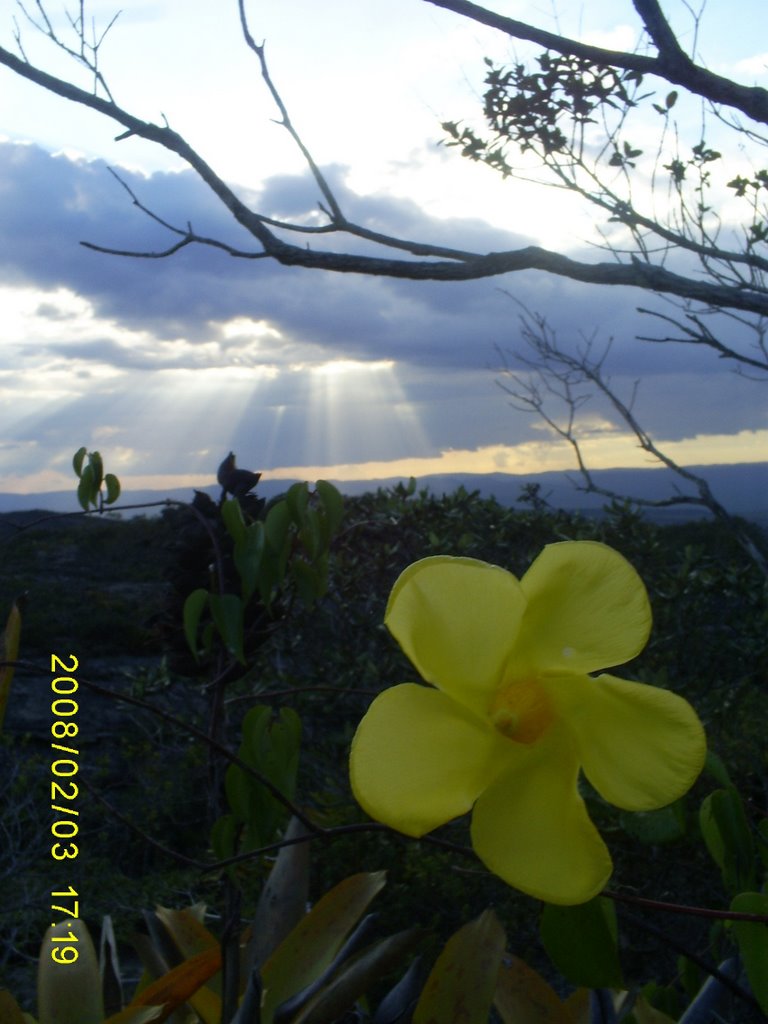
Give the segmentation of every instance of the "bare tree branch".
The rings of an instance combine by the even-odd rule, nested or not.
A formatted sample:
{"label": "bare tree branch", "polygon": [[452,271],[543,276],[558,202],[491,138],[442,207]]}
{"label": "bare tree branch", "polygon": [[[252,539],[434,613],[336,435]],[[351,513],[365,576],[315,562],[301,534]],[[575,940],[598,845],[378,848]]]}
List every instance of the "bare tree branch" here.
{"label": "bare tree branch", "polygon": [[[313,249],[283,241],[271,228],[295,230],[292,225],[271,221],[248,207],[186,140],[167,125],[162,126],[137,118],[111,100],[107,100],[48,73],[0,47],[0,64],[55,94],[103,114],[127,129],[119,138],[135,135],[157,144],[182,158],[202,179],[234,217],[260,243],[260,253],[244,253],[219,244],[233,255],[248,258],[273,258],[282,265],[414,280],[458,281],[476,280],[533,268],[585,283],[627,286],[662,292],[692,301],[768,315],[768,295],[741,285],[723,284],[674,273],[661,266],[632,262],[623,264],[582,262],[537,246],[490,253],[476,253],[397,238],[346,221],[337,202],[325,193],[330,190],[322,175],[314,177],[330,209],[331,227],[342,233],[428,259],[401,259]],[[152,258],[167,256],[192,243],[215,244],[212,240],[201,240],[188,231],[179,241],[162,252],[140,254]],[[298,137],[285,111],[282,120],[298,143]],[[99,251],[130,255],[124,249],[98,246]],[[254,42],[260,61],[264,61],[263,48]],[[273,96],[277,93],[267,76]],[[309,156],[311,168],[317,167]]]}
{"label": "bare tree branch", "polygon": [[655,343],[694,344],[711,348],[718,354],[719,358],[733,361],[738,364],[768,374],[768,350],[766,346],[766,335],[768,324],[760,320],[756,323],[749,323],[744,325],[756,334],[755,351],[759,354],[755,356],[744,353],[721,341],[704,321],[700,314],[689,312],[685,314],[688,325],[658,311],[638,307],[638,312],[655,317],[675,327],[682,335],[673,336],[669,335],[663,338],[640,335],[637,339]]}
{"label": "bare tree branch", "polygon": [[[513,371],[504,353],[499,351],[502,360],[501,377],[496,383],[510,396],[514,408],[539,415],[554,432],[571,446],[583,483],[577,489],[613,500],[628,501],[638,506],[655,508],[690,505],[702,507],[727,526],[764,575],[768,578],[768,558],[714,495],[708,483],[703,477],[680,465],[659,447],[637,418],[633,408],[639,382],[635,382],[629,401],[623,400],[613,387],[604,367],[611,345],[610,340],[598,354],[594,353],[594,338],[586,339],[575,355],[565,351],[558,343],[556,333],[543,315],[531,311],[511,296],[523,310],[520,316],[521,335],[528,352],[515,351],[511,354],[527,376]],[[604,397],[636,438],[638,446],[689,486],[688,492],[677,492],[663,499],[649,499],[621,494],[597,483],[586,461],[577,427],[577,413],[591,397],[585,385]],[[552,398],[563,408],[562,418],[549,411]]]}
{"label": "bare tree branch", "polygon": [[577,41],[498,14],[466,0],[424,0],[433,4],[505,33],[511,37],[536,43],[555,52],[584,58],[597,64],[613,66],[647,75],[656,75],[712,102],[733,107],[760,123],[768,123],[768,91],[759,87],[748,87],[718,75],[696,64],[682,51],[664,18],[656,0],[633,0],[645,28],[659,52],[657,57],[606,49]]}

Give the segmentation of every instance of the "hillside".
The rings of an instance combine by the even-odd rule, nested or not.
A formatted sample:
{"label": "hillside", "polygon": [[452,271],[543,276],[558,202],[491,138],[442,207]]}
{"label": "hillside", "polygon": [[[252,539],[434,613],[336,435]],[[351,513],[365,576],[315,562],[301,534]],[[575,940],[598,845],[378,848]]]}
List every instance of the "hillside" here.
{"label": "hillside", "polygon": [[[482,475],[462,474],[429,475],[418,478],[417,485],[435,495],[452,494],[460,485],[470,491],[477,491],[484,497],[493,496],[504,507],[514,507],[523,488],[531,484],[539,486],[541,495],[554,508],[570,511],[597,511],[605,504],[605,499],[598,495],[585,493],[577,488],[581,482],[576,473],[547,472],[529,475],[499,473]],[[714,494],[731,513],[768,526],[768,462],[689,468],[708,482]],[[667,497],[681,490],[679,478],[666,469],[654,467],[640,470],[624,469],[598,470],[592,474],[597,485],[625,496],[653,500]],[[72,512],[77,510],[74,488],[70,492],[47,492],[23,495],[0,493],[0,513],[14,513],[32,509],[45,509],[57,512]],[[166,498],[191,501],[192,489],[171,489],[162,491],[125,489],[120,505],[160,501]],[[367,480],[332,480],[345,495],[358,495],[395,485],[402,478],[383,478]],[[689,506],[648,510],[649,517],[658,522],[684,521],[704,514]],[[271,498],[287,489],[293,480],[270,479],[267,471],[258,487],[260,495]],[[214,484],[202,489],[218,498],[219,488]],[[141,514],[129,510],[126,515]]]}

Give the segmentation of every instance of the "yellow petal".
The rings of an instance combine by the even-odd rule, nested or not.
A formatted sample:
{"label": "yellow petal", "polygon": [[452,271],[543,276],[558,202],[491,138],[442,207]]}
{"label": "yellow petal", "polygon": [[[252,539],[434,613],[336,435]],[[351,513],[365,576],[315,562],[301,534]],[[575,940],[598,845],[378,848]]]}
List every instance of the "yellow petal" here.
{"label": "yellow petal", "polygon": [[642,811],[662,807],[679,798],[691,787],[703,767],[706,751],[706,740],[703,728],[692,706],[679,695],[657,687],[602,675],[596,678],[578,677],[547,680],[547,687],[566,726],[575,738],[585,775],[605,800],[626,810]]}
{"label": "yellow petal", "polygon": [[503,669],[516,638],[525,603],[518,579],[504,569],[474,559],[437,556],[419,561],[408,567],[395,583],[386,610],[385,623],[423,678],[479,714],[486,714],[490,697],[500,682]]}
{"label": "yellow petal", "polygon": [[414,684],[402,684],[385,691],[376,698],[359,725],[352,743],[350,758],[350,780],[356,800],[372,818],[408,835],[419,836],[468,811],[480,793],[500,771],[512,745],[481,720],[439,691]]}
{"label": "yellow petal", "polygon": [[646,643],[651,628],[651,611],[645,587],[635,570],[620,554],[604,544],[588,541],[569,541],[546,546],[519,582],[528,602],[515,654],[524,669],[536,668],[541,671],[588,673],[622,664],[637,655]]}
{"label": "yellow petal", "polygon": [[473,811],[471,831],[473,847],[486,866],[510,885],[534,897],[556,904],[576,904],[588,901],[606,885],[612,869],[610,855],[588,814],[577,788],[578,762],[571,744],[559,729],[538,744],[524,748],[524,758],[511,770],[500,776],[479,798]]}

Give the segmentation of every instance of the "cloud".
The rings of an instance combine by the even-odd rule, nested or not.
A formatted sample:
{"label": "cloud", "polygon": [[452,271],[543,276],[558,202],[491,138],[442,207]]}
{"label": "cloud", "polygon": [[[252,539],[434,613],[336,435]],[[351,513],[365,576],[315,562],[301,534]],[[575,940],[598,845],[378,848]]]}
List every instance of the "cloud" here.
{"label": "cloud", "polygon": [[[635,313],[637,304],[653,305],[653,297],[628,289],[591,288],[533,272],[468,283],[416,282],[284,268],[268,260],[239,260],[211,248],[187,249],[164,261],[113,257],[86,250],[79,240],[139,251],[163,250],[170,242],[169,232],[135,207],[102,161],[74,160],[30,145],[0,144],[0,285],[5,315],[0,330],[0,392],[8,412],[0,414],[0,445],[11,435],[20,441],[77,447],[91,437],[111,437],[147,469],[147,459],[158,472],[176,472],[181,457],[190,473],[210,460],[210,450],[254,450],[273,466],[365,462],[542,440],[538,420],[511,410],[493,381],[500,362],[496,350],[520,345],[519,307],[502,288],[550,320],[563,345],[614,342],[607,366],[621,392],[629,395],[634,378],[645,378],[638,400],[642,423],[656,436],[677,439],[703,433],[732,433],[766,426],[761,386],[735,377],[724,363],[689,346],[649,345],[634,338],[659,326]],[[428,217],[414,201],[383,195],[361,198],[346,188],[344,167],[326,169],[347,215],[374,230],[483,252],[526,245],[529,240],[479,220]],[[245,248],[253,242],[191,172],[142,175],[121,170],[124,181],[158,217]],[[281,176],[268,179],[259,192],[241,193],[269,215],[305,221],[317,218],[317,188],[307,177]],[[593,400],[588,411],[615,432],[616,413]],[[306,237],[312,245],[338,246],[341,242],[324,235]],[[158,452],[152,438],[176,437],[169,451]],[[30,459],[30,448],[15,447],[17,460]],[[370,251],[369,244],[352,242],[354,251]]]}

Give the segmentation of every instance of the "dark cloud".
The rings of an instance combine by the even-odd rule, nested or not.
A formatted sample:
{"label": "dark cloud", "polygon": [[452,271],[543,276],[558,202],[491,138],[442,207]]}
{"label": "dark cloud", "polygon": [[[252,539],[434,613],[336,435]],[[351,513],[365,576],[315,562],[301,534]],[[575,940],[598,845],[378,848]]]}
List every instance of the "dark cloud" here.
{"label": "dark cloud", "polygon": [[[37,349],[81,363],[80,373],[98,363],[129,372],[229,367],[288,366],[337,358],[396,361],[402,400],[414,404],[426,448],[471,447],[537,437],[534,421],[512,414],[493,380],[500,361],[494,348],[511,349],[520,344],[519,306],[502,289],[549,319],[564,345],[614,342],[608,367],[627,394],[635,377],[647,378],[639,399],[651,429],[667,438],[760,427],[766,424],[759,387],[736,379],[722,362],[689,346],[649,345],[635,339],[665,326],[635,312],[638,304],[671,310],[638,290],[585,287],[532,271],[495,280],[453,284],[379,279],[282,267],[268,260],[238,260],[212,248],[189,248],[164,261],[100,255],[78,244],[83,240],[127,250],[161,251],[173,241],[173,235],[137,208],[104,164],[54,156],[33,145],[0,144],[0,282],[50,289],[64,286],[90,301],[98,315],[136,333],[135,337],[53,341]],[[349,217],[377,231],[477,251],[498,250],[528,244],[528,240],[474,219],[429,219],[414,201],[380,195],[361,199],[344,188],[344,168],[333,167],[326,172]],[[160,219],[183,228],[190,221],[197,231],[255,251],[252,241],[191,172],[143,175],[121,170],[121,178]],[[293,420],[280,428],[289,464],[314,436],[319,460],[322,435],[310,422],[312,391],[307,374],[296,371],[259,384],[259,406],[248,415],[259,436],[269,438],[276,406],[289,406]],[[386,397],[368,410],[380,428],[374,439],[355,430],[365,411],[356,408],[353,382],[337,399],[349,408],[348,427],[333,457],[342,460],[394,457],[408,452],[392,418],[387,433]],[[285,176],[268,180],[260,192],[243,193],[254,206],[272,216],[310,222],[318,217],[318,191],[309,177]],[[221,324],[238,316],[268,323],[282,335],[222,334]],[[64,321],[71,313],[44,302],[36,312],[51,321]],[[325,235],[306,238],[313,246],[338,247],[342,242]],[[357,252],[371,251],[362,243],[351,246]]]}

